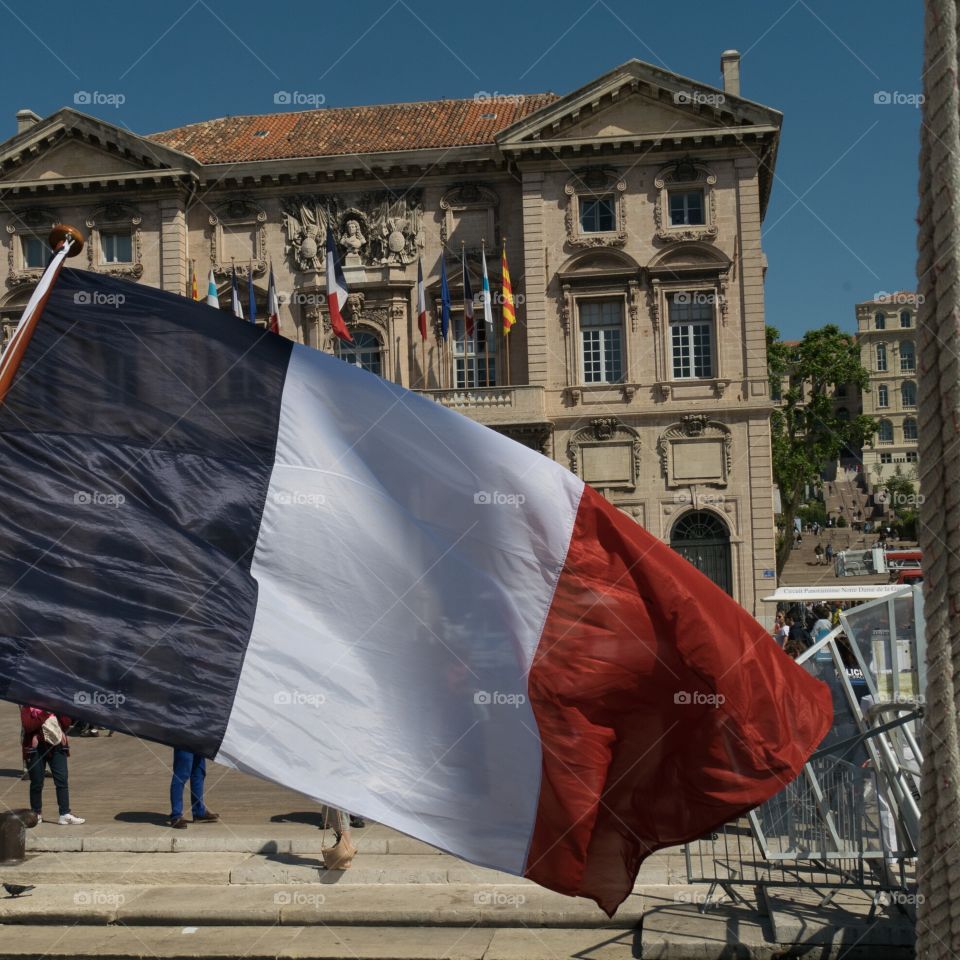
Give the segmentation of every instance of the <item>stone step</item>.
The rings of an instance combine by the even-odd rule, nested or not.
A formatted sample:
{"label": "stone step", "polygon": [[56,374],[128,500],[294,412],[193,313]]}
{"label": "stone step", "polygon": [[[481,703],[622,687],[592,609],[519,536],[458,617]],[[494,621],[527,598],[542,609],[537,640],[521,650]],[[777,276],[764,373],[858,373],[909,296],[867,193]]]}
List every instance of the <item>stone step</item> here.
{"label": "stone step", "polygon": [[637,931],[540,928],[442,928],[306,926],[211,926],[189,927],[152,926],[74,927],[67,932],[55,926],[18,926],[15,936],[0,926],[0,960],[21,960],[38,957],[54,960],[107,957],[117,960],[155,958],[159,960],[236,960],[276,960],[294,958],[325,960],[558,960],[569,957],[588,957],[592,960],[629,960],[636,955]]}
{"label": "stone step", "polygon": [[[193,884],[225,885],[332,884],[350,886],[368,884],[534,884],[510,874],[470,864],[452,856],[438,853],[434,856],[360,853],[349,870],[326,872],[320,855],[221,853],[44,852],[30,855],[24,864],[4,870],[4,879],[27,884],[148,885]],[[643,865],[637,882],[642,885],[686,883],[686,871],[682,856],[661,854],[651,857]]]}
{"label": "stone step", "polygon": [[[184,831],[164,830],[136,831],[98,830],[84,833],[84,828],[69,829],[43,824],[27,832],[27,852],[66,852],[209,853],[319,854],[322,846],[334,843],[331,832],[301,830],[287,834],[270,833],[256,828],[235,828],[228,824],[214,824],[191,827]],[[437,855],[441,852],[428,844],[382,827],[352,831],[355,844],[366,853],[382,855]]]}
{"label": "stone step", "polygon": [[86,882],[41,885],[28,896],[0,899],[0,925],[102,925],[122,923],[127,926],[301,926],[324,925],[460,927],[548,927],[632,929],[641,921],[645,896],[654,894],[671,902],[692,898],[688,888],[645,887],[630,895],[612,920],[591,901],[568,897],[528,884],[482,884],[302,885],[111,885]]}

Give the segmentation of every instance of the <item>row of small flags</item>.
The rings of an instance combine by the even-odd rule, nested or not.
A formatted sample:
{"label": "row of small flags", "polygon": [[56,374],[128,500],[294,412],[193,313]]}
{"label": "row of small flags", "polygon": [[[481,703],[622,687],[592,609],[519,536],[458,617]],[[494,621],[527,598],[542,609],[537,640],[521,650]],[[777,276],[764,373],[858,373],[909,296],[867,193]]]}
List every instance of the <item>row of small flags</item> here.
{"label": "row of small flags", "polygon": [[[326,243],[327,298],[333,332],[342,340],[352,342],[352,337],[343,319],[342,312],[348,297],[346,282],[340,264],[332,229],[328,227]],[[507,336],[516,322],[515,304],[504,242],[501,259],[502,309],[502,333]],[[256,323],[256,308],[252,268],[248,272],[248,317],[245,318],[240,299],[236,267],[232,271],[231,294],[231,310],[236,317]],[[474,299],[464,251],[461,259],[465,337],[475,336]],[[441,257],[441,333],[444,340],[448,338],[452,305],[446,270],[445,258]],[[481,298],[484,323],[489,334],[494,332],[491,292],[485,250],[482,256],[483,269]],[[279,333],[279,302],[275,287],[273,269],[271,263],[268,282],[267,327],[271,332]],[[417,298],[418,326],[422,339],[427,340],[427,311],[421,259],[418,263]],[[210,306],[221,307],[212,268],[209,273],[206,303]],[[191,283],[191,295],[194,300],[200,300],[196,272],[194,267]]]}
{"label": "row of small flags", "polygon": [[[239,295],[239,289],[236,268],[233,266],[231,289],[231,312],[239,319],[248,319],[252,323],[256,324],[256,303],[252,267],[248,272],[248,307],[249,317],[245,318]],[[275,287],[272,263],[269,271],[267,314],[267,328],[274,333],[279,333],[279,301]],[[213,270],[211,269],[208,276],[208,285],[205,300],[207,305],[218,308],[220,304]],[[191,285],[191,297],[198,302],[201,298],[199,292],[195,267],[192,272]]]}
{"label": "row of small flags", "polygon": [[[502,332],[507,336],[516,322],[515,305],[507,258],[505,243],[501,255],[501,276]],[[464,326],[465,336],[469,338],[475,336],[474,307],[474,298],[466,263],[465,251],[462,251],[461,263],[463,292]],[[445,341],[448,336],[452,304],[446,269],[445,258],[441,257],[441,335]],[[483,268],[481,297],[484,323],[488,334],[492,335],[494,331],[491,292],[485,250],[482,255]],[[421,264],[418,262],[418,309],[420,334],[424,340],[427,336],[427,317]]]}

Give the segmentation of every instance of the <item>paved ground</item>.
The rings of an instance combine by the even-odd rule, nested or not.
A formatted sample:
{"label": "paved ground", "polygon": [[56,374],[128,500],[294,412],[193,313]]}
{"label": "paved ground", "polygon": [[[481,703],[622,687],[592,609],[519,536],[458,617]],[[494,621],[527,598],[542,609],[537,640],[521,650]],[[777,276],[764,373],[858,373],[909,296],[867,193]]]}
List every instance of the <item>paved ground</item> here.
{"label": "paved ground", "polygon": [[[122,735],[102,736],[96,739],[72,737],[69,763],[71,802],[75,813],[86,818],[91,825],[108,822],[161,824],[168,814],[172,751],[166,747]],[[320,826],[319,807],[295,792],[210,762],[207,777],[207,806],[220,814],[226,823],[256,824],[283,821]],[[0,809],[28,807],[28,783],[19,779],[22,767],[19,743],[19,712],[13,704],[0,702],[0,785]],[[45,810],[52,814],[56,808],[52,782],[48,780],[45,792]],[[184,798],[189,802],[188,787]]]}

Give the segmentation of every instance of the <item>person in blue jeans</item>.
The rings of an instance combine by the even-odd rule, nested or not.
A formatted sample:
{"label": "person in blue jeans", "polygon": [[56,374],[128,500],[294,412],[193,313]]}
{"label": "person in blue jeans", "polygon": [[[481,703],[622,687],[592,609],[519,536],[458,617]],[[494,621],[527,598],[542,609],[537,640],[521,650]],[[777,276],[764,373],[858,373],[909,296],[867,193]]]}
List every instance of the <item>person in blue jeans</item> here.
{"label": "person in blue jeans", "polygon": [[175,748],[173,752],[173,774],[170,787],[171,809],[169,823],[172,828],[185,829],[189,823],[183,818],[183,795],[186,784],[190,782],[192,819],[194,823],[213,822],[219,820],[219,815],[207,810],[204,803],[205,758],[198,754]]}

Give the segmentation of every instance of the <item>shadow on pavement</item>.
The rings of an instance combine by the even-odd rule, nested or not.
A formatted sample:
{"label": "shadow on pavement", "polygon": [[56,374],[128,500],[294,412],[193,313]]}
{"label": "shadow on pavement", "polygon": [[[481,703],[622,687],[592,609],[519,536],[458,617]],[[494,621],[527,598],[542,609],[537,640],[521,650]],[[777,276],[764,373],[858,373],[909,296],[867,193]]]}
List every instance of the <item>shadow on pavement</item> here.
{"label": "shadow on pavement", "polygon": [[166,825],[169,819],[169,815],[155,812],[143,811],[125,811],[115,814],[114,820],[127,823],[142,823],[158,825]]}

